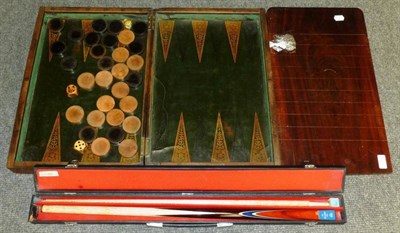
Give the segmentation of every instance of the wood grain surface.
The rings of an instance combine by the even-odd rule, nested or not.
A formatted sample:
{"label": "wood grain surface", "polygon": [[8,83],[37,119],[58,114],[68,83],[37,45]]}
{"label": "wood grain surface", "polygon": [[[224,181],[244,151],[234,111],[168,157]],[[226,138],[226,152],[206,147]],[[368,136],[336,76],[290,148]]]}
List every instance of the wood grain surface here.
{"label": "wood grain surface", "polygon": [[[295,37],[297,48],[293,53],[280,52],[270,49],[270,53],[272,88],[275,101],[273,105],[275,132],[279,142],[281,164],[287,165],[301,165],[305,163],[311,163],[317,166],[324,165],[345,165],[349,174],[388,173],[392,171],[388,146],[374,72],[363,14],[358,8],[272,8],[267,11],[268,33],[269,40],[274,40],[274,35],[290,34]],[[386,154],[388,169],[380,169],[377,158],[378,154]],[[343,15],[345,19],[340,22],[334,20],[334,15]]]}

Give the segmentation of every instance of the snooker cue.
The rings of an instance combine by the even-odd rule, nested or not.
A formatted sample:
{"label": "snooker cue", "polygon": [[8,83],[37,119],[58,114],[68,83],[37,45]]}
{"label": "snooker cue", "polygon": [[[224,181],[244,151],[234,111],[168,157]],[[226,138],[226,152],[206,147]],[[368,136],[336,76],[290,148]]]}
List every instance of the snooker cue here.
{"label": "snooker cue", "polygon": [[[225,212],[197,211],[183,210],[167,209],[140,207],[122,207],[100,206],[73,206],[51,205],[44,205],[40,207],[42,213],[67,214],[98,215],[121,216],[144,216],[151,217],[174,216],[191,216],[200,218],[203,216],[213,216],[221,218],[238,218],[242,217],[275,220],[328,220],[332,221],[336,220],[338,211],[330,210],[279,210],[247,211],[237,213]],[[326,216],[329,212],[331,214],[331,218],[320,217],[325,213]]]}
{"label": "snooker cue", "polygon": [[102,206],[79,206],[47,205],[43,205],[41,208],[41,212],[46,213],[52,213],[75,214],[80,214],[103,215],[131,216],[174,216],[185,215],[183,216],[192,215],[216,215],[218,214],[229,215],[232,213],[224,212],[219,212],[197,211],[180,210],[166,209],[155,208],[141,207],[124,207]]}
{"label": "snooker cue", "polygon": [[325,201],[296,200],[239,200],[241,199],[234,200],[200,199],[145,199],[139,198],[141,199],[46,199],[39,202],[44,203],[69,203],[100,204],[138,204],[145,205],[143,204],[161,205],[165,206],[170,205],[175,206],[179,205],[200,206],[217,206],[244,207],[248,206],[267,207],[271,206],[288,207],[339,207],[338,198],[330,198]]}

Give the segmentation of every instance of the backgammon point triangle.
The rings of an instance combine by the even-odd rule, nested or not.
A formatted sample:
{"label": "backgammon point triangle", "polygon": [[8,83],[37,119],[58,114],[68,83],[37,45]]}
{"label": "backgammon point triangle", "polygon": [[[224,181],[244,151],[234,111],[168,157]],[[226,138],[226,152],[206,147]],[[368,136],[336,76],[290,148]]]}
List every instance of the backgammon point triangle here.
{"label": "backgammon point triangle", "polygon": [[54,123],[53,126],[52,131],[49,138],[45,152],[42,158],[42,161],[47,162],[60,162],[61,160],[61,155],[60,134],[60,114],[58,113]]}
{"label": "backgammon point triangle", "polygon": [[84,62],[86,62],[89,52],[90,48],[84,44],[86,43],[84,42],[82,43],[83,49],[83,58]]}
{"label": "backgammon point triangle", "polygon": [[241,21],[225,21],[225,25],[227,33],[230,46],[234,62],[236,63],[238,50],[239,41],[240,37]]}
{"label": "backgammon point triangle", "polygon": [[188,143],[187,139],[185,126],[184,121],[183,113],[181,113],[178,127],[176,137],[175,144],[172,157],[172,162],[175,163],[189,163],[191,162]]}
{"label": "backgammon point triangle", "polygon": [[267,151],[263,138],[261,129],[257,113],[255,113],[252,140],[251,146],[250,161],[252,163],[264,163],[268,162],[268,158]]}
{"label": "backgammon point triangle", "polygon": [[215,133],[211,162],[216,163],[222,163],[229,162],[230,160],[229,154],[224,134],[224,131],[220,114],[219,112],[218,115]]}
{"label": "backgammon point triangle", "polygon": [[208,21],[204,21],[194,20],[192,22],[192,26],[194,35],[195,43],[198,57],[199,63],[201,63],[203,52],[205,41],[207,31]]}
{"label": "backgammon point triangle", "polygon": [[162,47],[164,59],[164,62],[168,61],[167,60],[168,55],[171,41],[174,27],[175,21],[173,20],[160,20],[159,23],[159,29]]}

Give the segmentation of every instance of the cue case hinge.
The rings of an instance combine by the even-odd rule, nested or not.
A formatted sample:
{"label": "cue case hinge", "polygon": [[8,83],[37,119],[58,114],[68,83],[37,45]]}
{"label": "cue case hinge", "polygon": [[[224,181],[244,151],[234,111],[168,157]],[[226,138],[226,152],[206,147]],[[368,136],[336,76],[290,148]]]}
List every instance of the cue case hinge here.
{"label": "cue case hinge", "polygon": [[318,222],[306,222],[305,224],[310,227],[312,227],[318,224]]}
{"label": "cue case hinge", "polygon": [[195,194],[193,193],[189,193],[185,192],[180,194],[183,196],[192,196]]}
{"label": "cue case hinge", "polygon": [[65,167],[66,168],[78,168],[78,160],[72,160],[72,161],[68,163]]}
{"label": "cue case hinge", "polygon": [[311,196],[316,195],[316,193],[310,192],[306,192],[308,193],[303,193],[304,196]]}
{"label": "cue case hinge", "polygon": [[64,222],[64,224],[69,226],[73,226],[79,224],[76,222]]}

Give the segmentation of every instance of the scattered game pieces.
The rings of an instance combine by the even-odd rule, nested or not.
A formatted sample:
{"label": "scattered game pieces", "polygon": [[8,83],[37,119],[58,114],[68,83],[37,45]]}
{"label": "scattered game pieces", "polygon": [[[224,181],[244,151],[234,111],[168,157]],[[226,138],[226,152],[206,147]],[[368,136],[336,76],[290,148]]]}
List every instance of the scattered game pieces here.
{"label": "scattered game pieces", "polygon": [[127,29],[131,29],[133,24],[132,20],[128,19],[125,19],[121,22],[123,22],[125,28]]}
{"label": "scattered game pieces", "polygon": [[91,47],[99,43],[100,39],[100,35],[98,33],[94,32],[90,32],[86,34],[84,41],[86,46]]}
{"label": "scattered game pieces", "polygon": [[119,144],[118,149],[119,152],[121,156],[126,157],[133,157],[137,152],[138,148],[137,143],[135,140],[131,139],[125,139]]}
{"label": "scattered game pieces", "polygon": [[127,63],[128,68],[133,71],[137,71],[141,70],[144,64],[144,60],[142,56],[135,54],[137,55],[133,55],[128,58],[126,63]]}
{"label": "scattered game pieces", "polygon": [[98,110],[94,110],[90,112],[87,117],[87,121],[90,126],[97,128],[101,128],[105,121],[105,115],[102,111]]}
{"label": "scattered game pieces", "polygon": [[71,123],[75,124],[79,124],[83,118],[84,116],[84,109],[78,105],[73,105],[68,108],[65,114],[67,120]]}
{"label": "scattered game pieces", "polygon": [[90,90],[94,87],[95,83],[95,78],[93,74],[89,72],[85,72],[81,74],[80,74],[77,79],[77,83],[80,88],[86,90]]}
{"label": "scattered game pieces", "polygon": [[111,72],[107,71],[104,70],[97,73],[95,77],[95,82],[98,86],[103,88],[108,89],[111,84],[113,80],[113,76]]}
{"label": "scattered game pieces", "polygon": [[121,31],[118,35],[118,39],[121,44],[126,45],[127,45],[134,41],[135,37],[134,33],[131,30],[125,29]]}
{"label": "scattered game pieces", "polygon": [[98,33],[103,33],[107,28],[107,22],[103,19],[95,19],[97,20],[93,20],[92,25],[93,30]]}
{"label": "scattered game pieces", "polygon": [[97,67],[101,70],[111,70],[111,69],[114,65],[114,61],[111,57],[107,56],[103,56],[105,57],[100,58],[97,63]]}
{"label": "scattered game pieces", "polygon": [[110,150],[111,146],[109,141],[106,138],[102,137],[98,137],[92,142],[91,147],[92,152],[96,155],[101,156],[106,156]]}
{"label": "scattered game pieces", "polygon": [[102,57],[106,54],[106,49],[103,45],[99,44],[97,44],[93,46],[90,50],[90,54],[94,59],[98,59]]}
{"label": "scattered game pieces", "polygon": [[78,28],[71,30],[68,32],[68,39],[74,42],[79,43],[83,40],[84,34],[82,30],[83,29],[76,29]]}
{"label": "scattered game pieces", "polygon": [[122,80],[128,75],[129,71],[129,70],[128,66],[123,63],[118,63],[113,66],[111,70],[112,76],[113,76],[117,79]]}
{"label": "scattered game pieces", "polygon": [[78,89],[75,85],[71,84],[67,86],[66,91],[67,95],[69,98],[73,98],[78,97]]}
{"label": "scattered game pieces", "polygon": [[106,118],[107,123],[111,126],[117,126],[122,124],[125,118],[125,116],[123,112],[119,109],[112,109],[107,113]]}
{"label": "scattered game pieces", "polygon": [[49,31],[54,32],[58,32],[62,31],[62,30],[64,27],[65,20],[58,18],[53,18],[48,21],[48,27]]}
{"label": "scattered game pieces", "polygon": [[83,152],[85,149],[86,147],[87,149],[88,145],[85,141],[81,140],[77,140],[74,144],[74,150],[79,151],[77,152],[83,153]]}
{"label": "scattered game pieces", "polygon": [[129,85],[124,82],[118,82],[114,84],[111,89],[111,92],[114,97],[120,99],[127,96],[129,93]]}
{"label": "scattered game pieces", "polygon": [[138,102],[136,98],[132,96],[127,96],[123,98],[122,98],[119,103],[119,106],[122,111],[126,113],[132,113],[137,109],[138,103]]}
{"label": "scattered game pieces", "polygon": [[139,130],[141,126],[141,122],[139,118],[135,116],[128,116],[123,122],[122,126],[125,132],[126,132],[130,134],[136,134]]}
{"label": "scattered game pieces", "polygon": [[143,79],[140,73],[136,72],[131,72],[128,76],[124,78],[124,81],[131,87],[137,90],[142,83],[142,79]]}
{"label": "scattered game pieces", "polygon": [[112,54],[112,58],[113,58],[115,62],[122,63],[126,61],[128,59],[129,55],[129,50],[123,47],[120,47],[113,50]]}
{"label": "scattered game pieces", "polygon": [[54,41],[56,42],[52,43],[50,47],[50,51],[53,55],[60,56],[62,57],[67,49],[67,47],[65,43],[61,41]]}
{"label": "scattered game pieces", "polygon": [[124,23],[120,20],[112,20],[109,24],[109,29],[108,29],[110,33],[117,34],[122,31],[125,27]]}
{"label": "scattered game pieces", "polygon": [[112,97],[108,95],[104,95],[100,97],[99,97],[96,103],[97,108],[101,111],[104,112],[108,112],[112,109],[113,109],[115,105],[115,101],[114,101],[113,97]]}
{"label": "scattered game pieces", "polygon": [[142,21],[137,21],[133,26],[133,30],[135,34],[135,35],[142,36],[146,33],[148,28],[147,23],[146,23]]}
{"label": "scattered game pieces", "polygon": [[66,56],[68,57],[64,57],[60,62],[60,64],[63,70],[73,73],[77,66],[77,62],[78,63],[76,58],[72,56]]}
{"label": "scattered game pieces", "polygon": [[97,133],[95,129],[89,126],[84,126],[79,132],[79,138],[87,143],[91,143],[96,137],[96,133]]}
{"label": "scattered game pieces", "polygon": [[107,47],[108,48],[115,48],[118,44],[118,39],[116,35],[112,34],[107,34],[103,36],[102,41],[103,45]]}
{"label": "scattered game pieces", "polygon": [[143,53],[144,49],[144,47],[143,43],[138,41],[135,41],[133,42],[128,45],[129,51],[133,54],[139,54]]}
{"label": "scattered game pieces", "polygon": [[115,127],[111,127],[107,130],[106,137],[111,143],[117,143],[121,142],[124,138],[126,134],[122,128],[118,126],[113,126]]}

